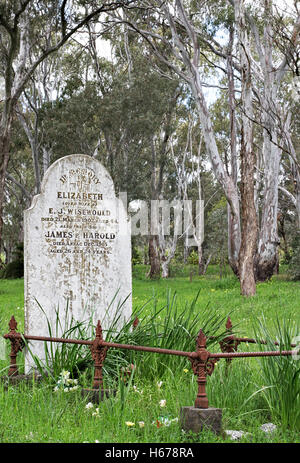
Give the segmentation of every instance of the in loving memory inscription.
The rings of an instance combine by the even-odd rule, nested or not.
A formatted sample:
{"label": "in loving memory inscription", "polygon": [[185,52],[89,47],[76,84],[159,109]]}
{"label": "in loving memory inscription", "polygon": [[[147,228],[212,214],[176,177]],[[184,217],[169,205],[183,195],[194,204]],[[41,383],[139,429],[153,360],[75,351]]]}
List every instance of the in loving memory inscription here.
{"label": "in loving memory inscription", "polygon": [[[44,177],[40,194],[34,197],[31,207],[24,214],[25,333],[48,336],[49,332],[48,322],[52,328],[52,335],[57,336],[63,334],[55,332],[58,308],[63,331],[72,318],[77,321],[84,321],[93,316],[94,322],[100,318],[105,330],[117,316],[119,326],[131,317],[131,255],[130,226],[125,208],[121,200],[116,197],[112,180],[105,168],[99,162],[87,155],[71,155],[58,160],[49,168]],[[32,345],[34,354],[43,359],[44,346],[37,342]],[[30,355],[26,354],[26,370],[34,366]]]}

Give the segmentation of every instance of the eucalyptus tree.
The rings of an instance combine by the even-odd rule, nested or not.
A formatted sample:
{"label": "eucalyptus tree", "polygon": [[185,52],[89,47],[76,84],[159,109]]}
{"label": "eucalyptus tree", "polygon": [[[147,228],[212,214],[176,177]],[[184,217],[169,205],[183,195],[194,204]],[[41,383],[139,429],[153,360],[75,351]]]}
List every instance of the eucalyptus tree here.
{"label": "eucalyptus tree", "polygon": [[31,149],[32,163],[35,181],[35,185],[34,194],[40,193],[41,184],[43,176],[50,164],[52,154],[51,149],[46,139],[46,134],[41,123],[41,110],[44,105],[50,103],[53,98],[53,93],[58,97],[60,84],[64,80],[60,74],[58,63],[60,59],[59,54],[57,53],[46,58],[38,67],[35,72],[31,77],[26,87],[23,91],[16,109],[16,115],[26,135]]}
{"label": "eucalyptus tree", "polygon": [[[300,229],[300,145],[299,141],[300,127],[300,122],[297,116],[300,106],[300,92],[298,93],[296,85],[292,82],[292,89],[289,100],[289,110],[286,118],[282,125],[282,138],[285,143],[284,164],[285,162],[285,174],[279,185],[279,189],[293,207],[296,213],[296,226],[299,231]],[[296,75],[296,82],[300,80]]]}
{"label": "eucalyptus tree", "polygon": [[[284,54],[274,45],[275,15],[272,0],[263,0],[256,6],[251,7],[243,0],[230,0],[226,3],[213,0],[205,2],[175,0],[161,3],[157,1],[146,0],[139,2],[144,11],[143,18],[131,15],[129,20],[115,13],[113,22],[130,24],[131,28],[141,34],[152,51],[165,66],[169,66],[177,75],[189,85],[197,106],[203,136],[214,174],[223,190],[230,208],[231,236],[231,252],[241,283],[242,294],[251,295],[255,293],[255,277],[263,280],[270,277],[276,265],[278,240],[276,235],[278,195],[278,169],[280,158],[278,120],[285,116],[281,102],[282,83],[294,54],[299,37],[300,16],[297,9],[295,19],[291,18],[291,29],[288,35]],[[214,64],[226,74],[228,80],[231,123],[231,145],[233,161],[230,172],[226,170],[223,155],[219,150],[207,101],[204,91],[204,74],[200,58],[204,55],[210,64]],[[256,218],[255,189],[255,154],[253,136],[254,123],[259,125],[263,134],[263,178],[264,192],[260,221]],[[241,171],[240,192],[237,186],[236,164],[234,152],[237,148],[236,137],[237,125],[233,124],[237,113],[234,101],[238,101],[239,143],[241,163]],[[228,38],[227,44],[217,39],[222,30]],[[254,119],[254,100],[260,112],[258,119]],[[235,97],[238,90],[241,97]],[[258,235],[258,222],[261,229]],[[258,248],[255,254],[258,236]]]}
{"label": "eucalyptus tree", "polygon": [[299,42],[300,22],[300,12],[295,8],[295,17],[286,15],[285,21],[290,23],[289,32],[281,46],[278,46],[278,24],[280,16],[276,10],[276,3],[272,0],[265,0],[260,2],[261,12],[247,13],[246,18],[252,34],[257,59],[253,58],[254,53],[249,54],[255,76],[255,90],[261,114],[259,120],[262,128],[263,138],[263,201],[261,211],[259,236],[256,260],[256,273],[258,279],[265,280],[271,276],[277,264],[277,248],[279,244],[277,225],[278,199],[279,171],[282,152],[282,134],[280,121],[285,120],[288,116],[288,106],[283,100],[286,74],[290,71],[290,66],[296,54],[297,46]]}
{"label": "eucalyptus tree", "polygon": [[[109,156],[111,161],[109,168],[119,189],[126,189],[131,200],[134,191],[138,198],[151,202],[160,200],[165,190],[166,179],[169,173],[167,169],[170,137],[176,128],[175,116],[182,91],[179,85],[177,76],[171,76],[167,67],[164,76],[152,69],[155,65],[153,57],[147,53],[143,41],[129,30],[125,24],[120,30],[111,29],[104,37],[110,41],[114,58],[110,64],[112,84],[109,89],[103,88],[103,72],[99,63],[96,43],[97,31],[91,27],[89,31],[90,39],[89,49],[94,65],[94,77],[101,89],[104,104],[100,108],[105,114],[107,124],[99,124],[99,143],[98,156],[105,156],[104,150]],[[154,233],[150,226],[149,235],[149,257],[150,265],[149,278],[159,278],[161,271],[161,267],[167,267],[170,255],[166,256],[168,246],[166,237],[161,234],[161,226],[159,233]],[[120,10],[121,17],[126,17],[127,11]],[[176,244],[172,243],[172,250],[176,250]]]}
{"label": "eucalyptus tree", "polygon": [[195,113],[194,105],[190,103],[189,105],[185,105],[185,111],[181,111],[179,123],[175,134],[170,138],[170,144],[171,156],[176,169],[176,180],[178,191],[178,197],[183,201],[184,207],[184,218],[181,238],[183,239],[183,251],[184,263],[186,263],[190,248],[196,246],[198,254],[198,274],[202,274],[204,266],[202,245],[204,228],[203,217],[203,209],[204,194],[203,190],[202,177],[204,169],[203,164],[204,157],[203,152],[203,137],[201,133],[198,129],[198,119]]}
{"label": "eucalyptus tree", "polygon": [[10,161],[7,174],[4,193],[5,197],[3,221],[2,247],[5,257],[5,264],[10,263],[13,257],[13,253],[19,243],[23,243],[23,210],[29,207],[34,193],[34,187],[35,183],[30,152],[26,137],[18,120],[15,119],[12,126],[12,148],[14,152],[14,156]]}
{"label": "eucalyptus tree", "polygon": [[[201,20],[205,15],[205,11],[200,9],[195,2],[182,2],[178,0],[172,2],[164,2],[161,6],[160,2],[150,1],[141,2],[144,7],[152,8],[152,17],[156,15],[160,20],[160,24],[155,28],[150,29],[146,13],[144,23],[138,23],[131,19],[130,23],[131,27],[139,32],[150,46],[152,51],[164,65],[168,66],[182,79],[188,84],[195,101],[198,112],[205,144],[214,173],[224,192],[231,209],[231,213],[235,223],[233,227],[239,234],[240,211],[238,191],[233,176],[226,171],[224,162],[218,148],[212,122],[204,92],[203,80],[204,82],[203,66],[200,66],[201,48],[199,36],[206,32],[205,27],[199,32],[205,22],[201,24]],[[247,294],[254,294],[255,288],[252,284],[251,288],[242,287],[242,293]],[[239,248],[234,254],[237,260]],[[115,19],[121,22],[122,18]]]}
{"label": "eucalyptus tree", "polygon": [[48,56],[58,50],[90,21],[97,18],[100,22],[104,14],[110,11],[115,10],[121,6],[131,8],[131,0],[110,2],[104,0],[103,2],[79,0],[44,1],[30,0],[12,0],[0,2],[0,71],[4,89],[4,94],[1,106],[0,137],[0,244],[2,239],[4,192],[7,169],[10,157],[12,123],[18,102],[22,93],[36,69]]}

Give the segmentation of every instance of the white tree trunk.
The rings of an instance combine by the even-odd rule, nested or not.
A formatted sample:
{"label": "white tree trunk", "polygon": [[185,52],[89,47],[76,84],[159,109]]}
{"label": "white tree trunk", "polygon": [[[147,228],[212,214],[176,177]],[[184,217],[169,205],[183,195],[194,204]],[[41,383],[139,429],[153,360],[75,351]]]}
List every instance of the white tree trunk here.
{"label": "white tree trunk", "polygon": [[264,87],[263,103],[262,107],[263,115],[262,121],[263,125],[263,146],[264,180],[263,201],[259,237],[256,261],[256,276],[258,280],[264,281],[272,276],[278,263],[277,250],[279,243],[277,227],[278,199],[279,168],[281,156],[281,151],[277,145],[278,140],[276,122],[275,123],[274,113],[278,114],[279,108],[277,104],[278,84],[276,80],[273,63],[273,33],[271,20],[273,13],[273,9],[272,0],[264,0],[265,13],[266,17],[264,31],[264,54],[261,58],[261,65],[263,72],[264,79],[263,83]]}
{"label": "white tree trunk", "polygon": [[241,290],[241,294],[247,296],[253,296],[256,291],[256,287],[254,271],[254,257],[256,249],[257,233],[257,223],[256,210],[254,200],[254,177],[255,157],[253,149],[253,117],[251,68],[249,56],[249,46],[247,30],[245,19],[245,0],[235,1],[235,17],[238,34],[238,42],[241,70],[241,94],[242,116],[241,139],[241,183],[242,227],[241,245],[239,255],[239,273]]}
{"label": "white tree trunk", "polygon": [[[281,150],[270,141],[269,134],[264,134],[264,163],[265,171],[264,178],[263,205],[261,215],[261,219],[259,237],[257,256],[256,271],[258,280],[263,281],[270,278],[273,274],[278,262],[277,253],[277,248],[280,243],[278,235],[277,225],[278,205],[278,191],[279,169],[281,154]],[[276,133],[273,132],[273,140],[276,140]]]}

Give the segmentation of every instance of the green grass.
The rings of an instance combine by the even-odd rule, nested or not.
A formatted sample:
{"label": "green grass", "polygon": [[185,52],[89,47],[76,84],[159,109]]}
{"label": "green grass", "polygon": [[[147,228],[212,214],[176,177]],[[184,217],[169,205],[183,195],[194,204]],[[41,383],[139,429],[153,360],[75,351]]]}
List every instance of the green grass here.
{"label": "green grass", "polygon": [[0,280],[0,318],[1,334],[3,329],[8,327],[8,321],[13,313],[19,321],[18,327],[23,330],[24,324],[24,283],[23,279],[9,280]]}
{"label": "green grass", "polygon": [[[193,404],[197,390],[196,378],[193,374],[188,360],[177,362],[174,357],[162,367],[158,355],[140,353],[136,356],[131,352],[129,359],[137,365],[131,386],[125,390],[119,385],[116,397],[99,404],[99,413],[94,416],[96,406],[91,409],[85,409],[87,400],[82,398],[79,391],[64,393],[53,391],[55,384],[45,380],[40,384],[11,386],[6,390],[0,382],[0,442],[130,442],[177,443],[200,442],[232,442],[205,431],[198,436],[184,434],[175,420],[168,426],[157,427],[156,420],[163,416],[173,419],[179,416],[180,407]],[[270,282],[258,284],[256,296],[248,299],[241,296],[238,282],[228,269],[224,278],[220,279],[216,267],[210,266],[206,277],[198,277],[193,267],[176,269],[177,275],[166,280],[150,281],[145,277],[147,269],[141,265],[133,268],[133,309],[136,313],[146,303],[140,317],[142,326],[149,322],[147,330],[151,333],[149,345],[153,343],[156,329],[165,336],[158,342],[170,343],[176,350],[183,341],[180,332],[175,329],[180,322],[188,328],[193,339],[204,318],[217,316],[224,321],[229,313],[239,335],[255,337],[258,322],[262,321],[269,337],[277,336],[276,323],[282,324],[290,319],[300,325],[300,283],[288,281],[284,273],[274,276]],[[266,395],[264,387],[268,387],[267,381],[274,381],[277,371],[274,365],[272,376],[263,374],[265,366],[257,359],[234,359],[226,375],[225,361],[219,361],[212,375],[207,381],[207,390],[210,406],[223,408],[223,429],[238,429],[251,433],[251,438],[245,438],[242,442],[299,442],[299,430],[287,425],[283,427],[279,411],[270,405],[270,396]],[[23,280],[0,280],[0,334],[7,333],[9,317],[14,314],[21,332],[24,325],[23,296]],[[277,432],[270,438],[260,431],[261,424],[271,421],[278,425]],[[91,378],[89,374],[80,374],[80,386],[91,387]],[[259,349],[258,345],[248,347],[244,344],[239,346],[239,351]],[[157,316],[157,325],[153,314],[154,306],[157,311],[165,307]],[[8,360],[0,360],[0,369],[7,367]],[[166,407],[160,408],[159,401],[166,399]],[[135,423],[133,427],[126,426],[127,421]],[[138,421],[144,421],[144,427],[140,429]],[[190,279],[190,270],[194,270],[192,283]],[[188,309],[192,310],[190,318],[186,317]],[[216,322],[215,326],[219,333],[222,329]],[[211,349],[219,352],[218,345]],[[161,388],[156,384],[163,380]]]}
{"label": "green grass", "polygon": [[133,288],[133,306],[135,309],[155,295],[159,304],[163,304],[168,290],[176,291],[179,299],[191,302],[196,292],[200,290],[198,301],[198,310],[208,305],[212,309],[217,309],[220,314],[224,315],[231,313],[232,322],[239,325],[239,334],[253,336],[252,322],[255,318],[259,319],[263,313],[267,321],[273,321],[278,314],[279,319],[290,318],[300,321],[300,282],[287,281],[285,274],[276,275],[267,283],[258,283],[256,296],[249,298],[245,298],[240,295],[240,288],[239,281],[227,270],[228,277],[220,279],[218,275],[218,268],[211,266],[207,275],[199,277],[194,275],[191,283],[188,275],[180,277],[172,277],[166,280],[162,279],[155,281],[146,280],[145,275],[147,271],[142,265],[135,272],[135,278]]}
{"label": "green grass", "polygon": [[[174,421],[179,415],[180,407],[192,405],[195,395],[195,381],[191,379],[191,372],[186,373],[182,371],[164,381],[159,389],[156,382],[143,381],[138,377],[134,382],[136,389],[131,387],[126,398],[126,402],[123,408],[120,389],[115,397],[87,409],[88,399],[83,399],[78,391],[65,393],[61,392],[53,392],[53,388],[46,384],[30,386],[24,384],[4,390],[0,385],[0,406],[1,410],[0,425],[0,439],[1,443],[34,442],[80,443],[84,442],[121,443],[127,442],[140,443],[152,442],[157,443],[219,442],[231,442],[228,438],[224,439],[209,432],[203,432],[199,436],[183,433],[178,422]],[[223,407],[223,419],[224,429],[233,429],[244,430],[251,433],[251,442],[271,442],[268,437],[260,431],[260,425],[270,420],[267,412],[248,413],[252,406],[261,406],[258,397],[255,402],[241,407],[245,391],[245,383],[239,393],[238,403],[234,405],[234,399],[224,401],[224,397],[218,397],[214,405]],[[299,442],[299,433],[280,428],[280,423],[275,421],[279,426],[271,440],[273,442]],[[236,379],[231,381],[230,386],[239,385],[245,371],[245,365]],[[162,423],[167,417],[171,422],[169,426],[158,426],[156,422]],[[161,399],[166,401],[165,408],[160,406]],[[126,426],[128,421],[134,423],[133,427]],[[220,380],[221,371],[213,382]],[[139,428],[139,422],[143,422],[145,427]],[[246,393],[252,391],[250,385]]]}

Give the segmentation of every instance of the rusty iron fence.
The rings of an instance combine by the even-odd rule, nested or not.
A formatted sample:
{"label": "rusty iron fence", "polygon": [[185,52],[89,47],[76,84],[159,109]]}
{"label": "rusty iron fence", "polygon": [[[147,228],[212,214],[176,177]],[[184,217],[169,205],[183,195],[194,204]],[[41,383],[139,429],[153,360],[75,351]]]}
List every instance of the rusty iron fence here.
{"label": "rusty iron fence", "polygon": [[[94,364],[94,374],[92,390],[101,392],[101,396],[104,396],[103,381],[103,366],[107,353],[110,348],[147,352],[185,357],[190,361],[193,372],[197,378],[198,389],[194,407],[206,409],[210,407],[209,406],[206,390],[207,377],[213,373],[215,364],[219,359],[226,359],[228,365],[234,358],[253,357],[290,356],[298,353],[298,350],[281,350],[249,352],[237,352],[238,347],[242,342],[251,343],[267,344],[267,341],[243,337],[236,337],[232,332],[232,323],[229,316],[226,323],[226,336],[219,342],[221,353],[213,353],[208,351],[206,347],[207,342],[207,338],[201,329],[196,340],[196,351],[190,352],[162,348],[106,342],[103,338],[103,334],[100,321],[97,322],[95,337],[94,341],[52,337],[37,336],[22,334],[17,331],[17,323],[13,315],[9,323],[10,331],[2,337],[9,340],[11,344],[10,359],[10,364],[8,372],[9,377],[18,376],[17,355],[25,346],[27,340],[84,345],[89,346]],[[133,324],[133,329],[138,326],[139,321],[136,319]],[[217,339],[217,337],[210,336],[209,339]],[[274,345],[279,345],[278,341],[274,341]],[[290,347],[297,347],[294,343]]]}

